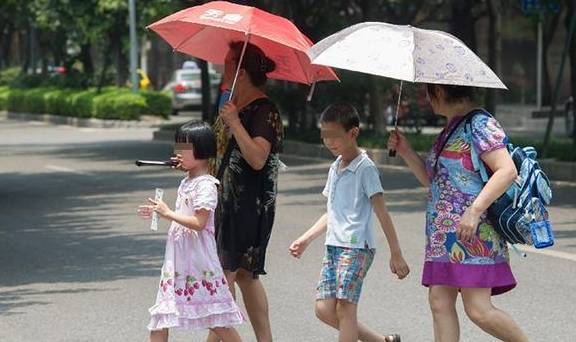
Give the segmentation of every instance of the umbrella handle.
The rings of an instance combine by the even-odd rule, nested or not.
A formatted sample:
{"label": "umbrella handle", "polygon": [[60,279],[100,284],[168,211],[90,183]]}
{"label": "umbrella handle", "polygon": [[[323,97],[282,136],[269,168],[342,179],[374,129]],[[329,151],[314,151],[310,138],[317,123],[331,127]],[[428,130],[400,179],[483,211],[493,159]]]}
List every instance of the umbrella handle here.
{"label": "umbrella handle", "polygon": [[[391,157],[396,157],[397,152],[395,151],[397,150],[389,149],[388,152],[388,156]],[[397,129],[397,125],[394,130],[394,131],[391,132],[391,134],[395,134]]]}
{"label": "umbrella handle", "polygon": [[[402,91],[403,87],[403,81],[401,81],[400,84],[398,98],[396,110],[395,114],[394,127],[394,132],[396,132],[398,127],[398,115],[401,102]],[[389,157],[396,157],[396,151],[391,149],[389,151]]]}

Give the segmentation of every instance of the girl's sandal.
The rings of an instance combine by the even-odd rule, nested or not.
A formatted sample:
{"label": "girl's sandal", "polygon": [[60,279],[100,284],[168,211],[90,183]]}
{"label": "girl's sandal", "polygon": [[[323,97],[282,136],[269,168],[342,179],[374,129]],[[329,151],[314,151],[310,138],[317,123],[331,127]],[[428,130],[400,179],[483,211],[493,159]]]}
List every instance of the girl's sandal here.
{"label": "girl's sandal", "polygon": [[401,342],[401,338],[399,334],[392,334],[390,335],[386,335],[385,338],[387,342]]}

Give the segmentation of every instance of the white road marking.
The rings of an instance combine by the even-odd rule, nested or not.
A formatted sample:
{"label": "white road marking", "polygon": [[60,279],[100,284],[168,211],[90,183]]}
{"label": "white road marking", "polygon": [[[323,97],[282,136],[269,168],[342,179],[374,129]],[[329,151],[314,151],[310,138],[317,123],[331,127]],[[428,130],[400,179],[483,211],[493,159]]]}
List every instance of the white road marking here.
{"label": "white road marking", "polygon": [[83,175],[92,175],[91,173],[78,170],[70,168],[54,165],[45,165],[45,168],[51,170],[55,171],[71,173]]}
{"label": "white road marking", "polygon": [[517,248],[522,251],[524,252],[531,253],[540,254],[552,257],[559,258],[572,261],[576,261],[576,254],[560,251],[549,249],[537,249],[532,247],[526,246],[522,246],[518,245]]}

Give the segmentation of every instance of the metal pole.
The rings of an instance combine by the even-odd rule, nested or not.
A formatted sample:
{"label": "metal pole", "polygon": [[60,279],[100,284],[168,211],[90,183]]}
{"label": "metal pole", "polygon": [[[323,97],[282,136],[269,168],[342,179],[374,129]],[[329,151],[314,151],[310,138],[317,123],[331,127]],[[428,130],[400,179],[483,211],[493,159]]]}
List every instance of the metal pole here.
{"label": "metal pole", "polygon": [[540,111],[542,107],[542,89],[543,59],[543,11],[541,11],[539,15],[538,24],[537,60],[537,107]]}
{"label": "metal pole", "polygon": [[137,74],[138,56],[138,44],[136,32],[136,19],[135,4],[135,0],[129,0],[129,15],[130,37],[130,69],[132,89],[132,93],[137,93],[138,89],[138,78]]}

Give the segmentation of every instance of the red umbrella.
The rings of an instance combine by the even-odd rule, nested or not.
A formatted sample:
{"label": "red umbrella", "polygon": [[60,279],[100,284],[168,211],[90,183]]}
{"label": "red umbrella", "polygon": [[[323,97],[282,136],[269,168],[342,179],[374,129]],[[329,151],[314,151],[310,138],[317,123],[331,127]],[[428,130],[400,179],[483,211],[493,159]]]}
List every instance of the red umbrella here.
{"label": "red umbrella", "polygon": [[217,64],[224,64],[224,60],[229,48],[229,43],[233,41],[248,41],[262,49],[266,55],[276,63],[276,70],[268,74],[269,78],[311,84],[318,81],[339,80],[331,68],[323,66],[312,65],[306,52],[313,44],[305,35],[301,33],[293,23],[286,19],[255,8],[231,3],[224,1],[215,1],[182,10],[166,17],[148,26],[157,33],[176,50],[201,59]]}

